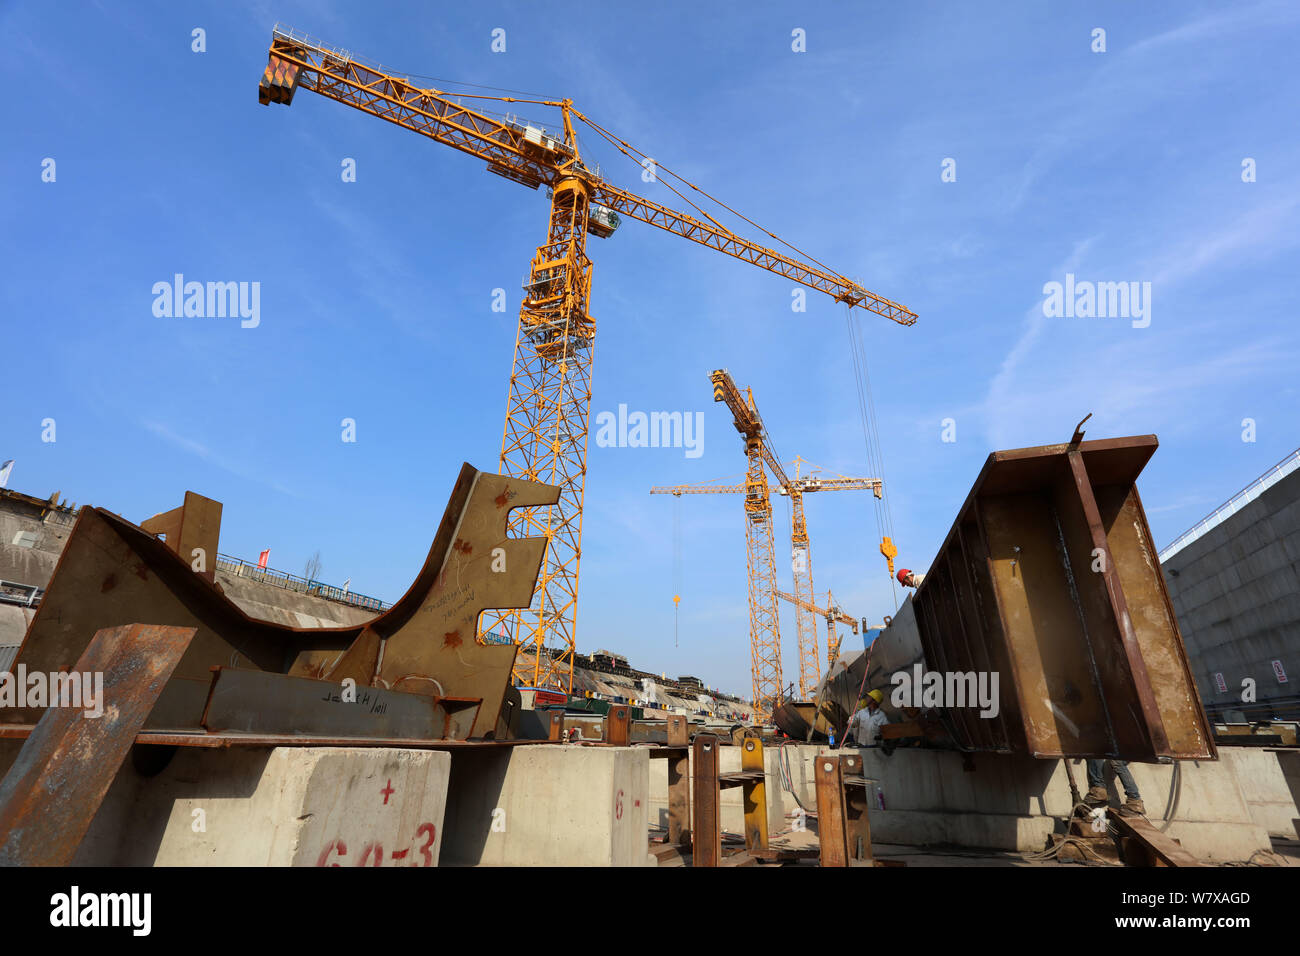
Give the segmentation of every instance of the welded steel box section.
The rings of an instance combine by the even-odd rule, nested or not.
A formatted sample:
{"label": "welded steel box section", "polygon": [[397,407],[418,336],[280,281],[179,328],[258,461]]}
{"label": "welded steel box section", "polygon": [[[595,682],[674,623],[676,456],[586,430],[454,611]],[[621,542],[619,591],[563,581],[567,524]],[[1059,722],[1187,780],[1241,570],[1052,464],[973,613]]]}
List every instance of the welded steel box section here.
{"label": "welded steel box section", "polygon": [[880,658],[916,659],[905,644],[919,641],[925,668],[945,673],[999,673],[998,713],[984,716],[978,706],[948,707],[941,712],[948,733],[961,748],[984,751],[1026,752],[1036,757],[1106,756],[1149,761],[1157,757],[1216,759],[1217,754],[1191,671],[1135,481],[1159,445],[1154,434],[1002,451],[990,454],[929,571],[910,602],[912,614],[901,614],[876,643]]}

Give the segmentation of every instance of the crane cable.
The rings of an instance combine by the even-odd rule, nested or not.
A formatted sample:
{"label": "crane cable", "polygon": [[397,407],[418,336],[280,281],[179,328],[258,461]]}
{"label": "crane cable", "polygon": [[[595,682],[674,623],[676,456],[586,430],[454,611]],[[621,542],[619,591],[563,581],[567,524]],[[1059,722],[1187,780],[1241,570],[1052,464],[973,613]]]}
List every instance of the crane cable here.
{"label": "crane cable", "polygon": [[[858,330],[850,307],[845,303],[845,318],[850,344],[861,424],[869,470],[882,481],[880,501],[875,511],[878,536],[883,542],[886,537],[893,541],[894,533],[892,515],[889,504],[889,486],[885,478],[882,449],[880,445],[878,423],[871,389],[864,337]],[[894,576],[890,574],[891,590],[896,611],[898,607],[897,591]]]}
{"label": "crane cable", "polygon": [[[763,233],[772,239],[834,275],[839,276],[831,267],[768,230],[716,197],[696,185],[601,126],[574,108],[574,115],[589,126],[621,152],[640,165],[646,160],[651,160],[657,172],[667,174]],[[719,228],[727,229],[698,205],[666,182],[659,181]],[[633,153],[642,158],[637,160]]]}
{"label": "crane cable", "polygon": [[674,501],[672,539],[673,537],[673,565],[672,569],[673,589],[674,621],[674,648],[678,647],[679,606],[681,587],[681,527],[680,518],[681,500],[679,494]]}

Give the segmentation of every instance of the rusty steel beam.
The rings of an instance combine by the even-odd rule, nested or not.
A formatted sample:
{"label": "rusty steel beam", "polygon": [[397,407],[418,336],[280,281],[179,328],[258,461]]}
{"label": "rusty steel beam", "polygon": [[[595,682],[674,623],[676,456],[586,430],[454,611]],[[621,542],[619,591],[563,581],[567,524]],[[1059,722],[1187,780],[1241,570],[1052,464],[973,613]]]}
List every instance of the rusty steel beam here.
{"label": "rusty steel beam", "polygon": [[923,582],[873,646],[869,685],[884,690],[886,710],[897,720],[909,716],[892,710],[890,676],[921,658],[927,671],[999,674],[1000,694],[997,717],[980,717],[978,706],[940,708],[937,715],[961,750],[1028,753],[1039,758],[1077,757],[1215,759],[1218,754],[1192,676],[1135,482],[1159,444],[1153,435],[1084,441],[1079,430],[1069,443],[995,452],[988,457]]}
{"label": "rusty steel beam", "polygon": [[1200,867],[1204,865],[1175,840],[1156,828],[1144,817],[1110,813],[1107,819],[1120,836],[1120,844],[1126,865],[1162,867]]}
{"label": "rusty steel beam", "polygon": [[201,725],[209,732],[274,733],[302,734],[323,737],[370,737],[436,739],[466,739],[480,705],[479,699],[451,698],[399,692],[363,686],[354,689],[350,700],[336,683],[258,671],[215,667]]}
{"label": "rusty steel beam", "polygon": [[720,745],[717,738],[708,734],[699,734],[693,742],[693,809],[691,835],[692,841],[692,865],[696,867],[716,867],[722,863],[719,762],[718,755]]}
{"label": "rusty steel beam", "polygon": [[814,772],[817,806],[817,825],[820,853],[820,865],[824,867],[848,867],[848,850],[840,766],[838,756],[820,754],[814,758]]}
{"label": "rusty steel beam", "polygon": [[[264,734],[233,732],[159,732],[141,731],[135,736],[134,743],[143,746],[187,747],[207,749],[298,747],[348,747],[444,750],[486,750],[548,744],[548,741],[525,739],[495,740],[472,740],[366,737],[347,736],[339,737],[298,734]],[[0,739],[27,739],[35,729],[33,725],[0,725]]]}
{"label": "rusty steel beam", "polygon": [[820,865],[826,867],[871,866],[875,863],[872,852],[868,805],[869,780],[863,776],[861,755],[841,755],[819,754],[814,761]]}
{"label": "rusty steel beam", "polygon": [[844,828],[847,856],[851,864],[874,865],[868,809],[869,787],[870,782],[863,774],[862,757],[857,754],[840,755],[840,779],[843,795],[841,803],[845,817]]}
{"label": "rusty steel beam", "polygon": [[137,734],[196,633],[194,628],[134,624],[97,630],[72,668],[72,674],[102,679],[101,715],[88,717],[84,706],[51,706],[45,709],[0,785],[0,865],[66,866],[71,862]]}
{"label": "rusty steel beam", "polygon": [[163,538],[168,547],[184,561],[191,564],[192,569],[210,582],[215,581],[216,562],[218,553],[222,508],[222,503],[186,490],[182,506],[143,521],[140,525],[141,530]]}
{"label": "rusty steel beam", "polygon": [[[508,735],[508,722],[501,716],[517,646],[477,644],[477,620],[483,609],[526,607],[530,603],[547,540],[507,537],[507,517],[512,509],[554,504],[559,494],[557,487],[478,471],[466,463],[461,470],[426,560],[410,589],[387,611],[363,625],[340,628],[291,628],[250,618],[215,585],[193,570],[190,561],[148,532],[101,508],[83,508],[14,665],[25,664],[29,671],[56,672],[76,661],[93,632],[126,619],[155,620],[195,629],[197,633],[145,724],[147,731],[200,732],[214,666],[334,682],[443,699],[462,698],[482,701],[472,726],[450,719],[446,732],[476,738],[496,738]],[[0,712],[0,723],[35,723],[40,710]]]}
{"label": "rusty steel beam", "polygon": [[620,705],[616,705],[611,707],[604,717],[602,732],[602,740],[607,744],[613,746],[627,746],[630,741],[630,708]]}

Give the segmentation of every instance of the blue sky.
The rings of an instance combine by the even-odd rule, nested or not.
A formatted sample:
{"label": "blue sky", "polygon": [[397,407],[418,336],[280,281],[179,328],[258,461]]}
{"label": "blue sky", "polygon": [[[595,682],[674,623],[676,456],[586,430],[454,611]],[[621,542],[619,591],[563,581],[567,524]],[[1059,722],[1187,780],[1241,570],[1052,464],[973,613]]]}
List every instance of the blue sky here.
{"label": "blue sky", "polygon": [[[304,91],[289,108],[259,105],[254,93],[277,20],[400,71],[560,97],[782,237],[920,315],[909,329],[861,312],[901,565],[926,567],[989,451],[1059,441],[1091,410],[1090,438],[1156,432],[1162,445],[1139,484],[1155,536],[1162,546],[1296,446],[1300,132],[1295,123],[1300,12],[1292,3],[607,4],[562,17],[537,4],[258,3],[0,3],[7,48],[0,165],[6,400],[0,459],[17,459],[9,487],[104,506],[137,521],[176,505],[188,488],[225,502],[221,550],[295,571],[319,548],[327,580],[395,600],[421,565],[461,461],[496,470],[522,276],[546,225],[546,197],[487,173],[477,160]],[[745,461],[728,415],[711,401],[708,371],[724,366],[755,395],[779,451],[849,475],[866,473],[842,305],[810,291],[806,313],[791,312],[791,282],[642,224],[628,221],[610,240],[590,240],[597,341],[592,410],[703,411],[704,450],[591,447],[578,630],[579,650],[613,647],[641,665],[746,693],[750,687],[743,526],[739,497],[650,498],[649,486],[740,475]],[[809,497],[815,589],[831,587],[849,612],[876,619],[894,609],[868,493]],[[152,285],[180,273],[193,280],[260,282],[260,321],[154,317]],[[1069,273],[1081,280],[1151,282],[1150,319],[1044,317],[1044,285]],[[595,154],[612,181],[677,208],[677,198],[616,155]],[[787,681],[797,677],[793,614],[782,620]],[[679,642],[673,646],[673,568],[682,576]],[[777,504],[778,554],[788,539],[788,507]],[[340,441],[342,418],[357,420],[357,442]],[[508,311],[492,312],[492,289],[507,289]],[[357,182],[341,181],[342,159],[356,159]],[[506,30],[506,53],[490,51],[493,28]],[[206,30],[206,53],[191,51],[193,28]],[[1092,52],[1094,28],[1106,30],[1106,52]],[[956,442],[941,441],[944,418],[956,421]],[[795,28],[806,31],[806,53],[790,49]],[[1243,159],[1255,159],[1256,182],[1242,182]],[[56,442],[41,441],[45,418],[56,420]],[[946,158],[956,160],[956,182],[940,179]],[[44,159],[55,159],[56,181],[42,182]]]}

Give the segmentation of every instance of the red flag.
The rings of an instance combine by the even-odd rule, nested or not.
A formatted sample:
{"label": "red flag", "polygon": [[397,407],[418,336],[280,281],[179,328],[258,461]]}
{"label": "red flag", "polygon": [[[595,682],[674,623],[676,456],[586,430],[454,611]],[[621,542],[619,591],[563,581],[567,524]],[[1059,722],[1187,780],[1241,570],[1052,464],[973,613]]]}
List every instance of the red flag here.
{"label": "red flag", "polygon": [[268,563],[270,550],[267,549],[260,552],[257,566],[262,569],[266,569]]}

